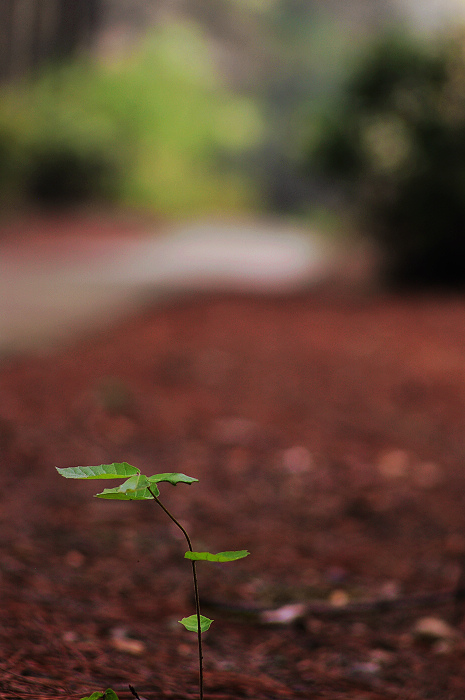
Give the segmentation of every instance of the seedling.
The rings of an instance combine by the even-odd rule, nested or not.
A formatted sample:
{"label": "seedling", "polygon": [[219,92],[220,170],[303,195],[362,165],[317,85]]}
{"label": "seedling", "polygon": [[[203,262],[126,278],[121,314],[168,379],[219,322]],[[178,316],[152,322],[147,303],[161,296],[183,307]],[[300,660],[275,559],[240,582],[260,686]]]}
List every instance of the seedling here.
{"label": "seedling", "polygon": [[[160,492],[158,486],[159,482],[167,482],[175,485],[179,483],[191,484],[199,480],[181,473],[161,473],[148,477],[142,474],[139,469],[125,462],[95,466],[60,468],[56,469],[63,477],[74,479],[126,479],[121,485],[114,488],[106,488],[95,496],[99,498],[121,500],[154,500],[184,535],[189,549],[184,556],[191,561],[196,613],[179,621],[187,630],[197,634],[198,644],[199,679],[199,699],[203,700],[203,666],[202,633],[209,629],[214,620],[201,615],[196,567],[196,561],[225,562],[234,561],[245,557],[250,553],[246,550],[227,551],[214,554],[207,552],[194,552],[190,538],[186,530],[159,499]],[[119,700],[116,694],[111,688],[103,692],[98,691],[80,700],[96,700],[100,697],[104,700]],[[137,693],[130,687],[133,696],[137,698]]]}

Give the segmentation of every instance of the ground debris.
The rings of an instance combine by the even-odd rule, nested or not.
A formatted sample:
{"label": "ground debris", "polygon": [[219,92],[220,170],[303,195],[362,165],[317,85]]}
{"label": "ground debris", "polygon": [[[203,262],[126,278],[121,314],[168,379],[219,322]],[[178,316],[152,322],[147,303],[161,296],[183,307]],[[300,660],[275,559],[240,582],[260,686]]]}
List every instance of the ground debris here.
{"label": "ground debris", "polygon": [[[191,611],[191,592],[180,541],[151,508],[101,502],[90,488],[71,488],[53,468],[126,460],[151,473],[175,469],[201,479],[187,494],[179,486],[168,494],[198,544],[215,551],[246,547],[252,555],[234,567],[198,567],[204,601],[233,601],[239,615],[215,614],[215,623],[205,636],[206,690],[210,700],[293,698],[386,700],[463,699],[463,560],[465,535],[463,456],[465,452],[465,299],[421,298],[326,299],[312,294],[288,299],[220,295],[170,303],[50,354],[4,358],[0,370],[0,438],[4,470],[0,520],[0,647],[0,700],[76,700],[99,688],[114,687],[122,700],[130,700],[129,683],[147,700],[189,700],[197,697],[195,643],[176,621]],[[439,618],[448,634],[424,643],[412,630],[416,619]],[[101,386],[123,386],[131,402],[102,400]],[[221,358],[222,366],[206,379],[208,358]],[[167,381],[166,357],[177,359]]]}

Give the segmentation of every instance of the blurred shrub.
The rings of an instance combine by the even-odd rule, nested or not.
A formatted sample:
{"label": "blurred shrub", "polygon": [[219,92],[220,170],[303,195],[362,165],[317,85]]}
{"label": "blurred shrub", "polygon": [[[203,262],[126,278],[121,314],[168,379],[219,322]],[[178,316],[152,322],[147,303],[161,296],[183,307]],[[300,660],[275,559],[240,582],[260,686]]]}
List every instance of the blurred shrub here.
{"label": "blurred shrub", "polygon": [[465,284],[465,43],[463,35],[430,46],[405,38],[385,38],[370,50],[353,73],[337,101],[317,120],[313,120],[306,159],[306,171],[320,174],[345,194],[345,200],[363,226],[381,245],[384,250],[388,280],[397,284],[418,285],[456,286]]}
{"label": "blurred shrub", "polygon": [[[114,124],[96,113],[89,112],[77,105],[61,99],[60,91],[56,89],[49,92],[41,83],[4,91],[0,114],[0,200],[4,204],[10,201],[16,202],[33,201],[42,205],[55,207],[76,204],[91,200],[108,200],[118,197],[124,164],[128,161],[124,145]],[[52,80],[58,80],[55,73]]]}
{"label": "blurred shrub", "polygon": [[32,83],[2,89],[0,104],[0,156],[2,147],[2,128],[6,135],[8,154],[3,192],[35,197],[49,202],[78,200],[91,197],[117,198],[121,203],[169,214],[247,209],[257,196],[257,188],[242,170],[226,165],[231,161],[223,155],[252,151],[262,137],[263,127],[260,112],[252,98],[235,94],[225,85],[215,69],[211,45],[199,26],[192,22],[177,22],[161,26],[136,47],[122,55],[108,56],[92,65],[83,59],[47,70]]}
{"label": "blurred shrub", "polygon": [[23,191],[27,198],[49,206],[58,206],[78,203],[91,200],[110,200],[117,197],[120,177],[120,164],[115,154],[118,150],[108,148],[108,143],[94,142],[94,137],[87,144],[74,138],[75,134],[71,132],[60,134],[59,138],[51,135],[43,136],[33,143],[27,153],[27,160],[22,173],[23,181]]}

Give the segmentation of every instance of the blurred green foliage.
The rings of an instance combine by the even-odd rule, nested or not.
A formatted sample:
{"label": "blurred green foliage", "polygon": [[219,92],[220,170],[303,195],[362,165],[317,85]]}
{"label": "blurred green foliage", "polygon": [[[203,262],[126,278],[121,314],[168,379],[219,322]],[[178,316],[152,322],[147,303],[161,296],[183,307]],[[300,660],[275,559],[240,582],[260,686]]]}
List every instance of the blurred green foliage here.
{"label": "blurred green foliage", "polygon": [[0,89],[0,203],[34,198],[54,204],[97,198],[171,214],[241,211],[263,209],[288,213],[308,211],[308,186],[296,166],[300,153],[296,147],[297,117],[310,93],[313,104],[323,101],[340,83],[348,58],[367,41],[365,26],[352,11],[337,12],[316,0],[200,0],[184,4],[130,49],[127,34],[113,37],[124,43],[113,56],[106,48],[95,60],[79,59],[71,64],[46,70],[31,81]]}
{"label": "blurred green foliage", "polygon": [[68,65],[48,68],[32,81],[2,87],[0,98],[0,196],[3,202],[35,199],[48,204],[76,202],[89,199],[115,200],[131,206],[148,208],[166,214],[241,210],[251,207],[258,197],[256,185],[240,169],[233,167],[228,154],[246,153],[260,143],[264,129],[259,108],[253,98],[236,95],[228,89],[215,69],[211,54],[212,48],[198,24],[186,21],[163,25],[130,52],[98,61],[79,59]]}
{"label": "blurred green foliage", "polygon": [[388,279],[396,284],[456,286],[465,284],[465,37],[461,35],[427,44],[406,36],[392,35],[376,43],[360,61],[337,98],[318,118],[311,118],[305,161],[306,172],[324,177],[330,190],[343,193],[346,206],[356,217],[364,229],[380,243],[384,252]]}

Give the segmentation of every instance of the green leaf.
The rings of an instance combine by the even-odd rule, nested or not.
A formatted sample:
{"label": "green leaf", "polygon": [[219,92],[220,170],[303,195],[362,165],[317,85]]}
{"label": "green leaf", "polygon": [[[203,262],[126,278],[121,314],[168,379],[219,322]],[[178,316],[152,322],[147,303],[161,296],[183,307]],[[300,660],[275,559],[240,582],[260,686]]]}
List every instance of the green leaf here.
{"label": "green leaf", "polygon": [[104,700],[119,700],[117,694],[110,688],[108,688],[105,692],[104,696]]}
{"label": "green leaf", "polygon": [[[179,621],[188,631],[198,632],[198,620],[197,615],[194,614]],[[202,633],[208,630],[212,624],[213,620],[202,615],[200,615],[200,628]]]}
{"label": "green leaf", "polygon": [[119,492],[118,488],[112,489],[105,489],[101,492],[95,495],[95,497],[110,500],[153,500],[153,496],[151,494],[148,489],[135,491],[129,491],[125,493]]}
{"label": "green leaf", "polygon": [[148,477],[149,483],[168,482],[174,485],[178,483],[183,483],[190,484],[194,482],[198,482],[198,479],[188,476],[182,473],[161,473]]}
{"label": "green leaf", "polygon": [[80,699],[83,700],[97,700],[101,698],[104,700],[118,700],[118,696],[113,690],[109,688],[104,692],[97,691],[88,696]]}
{"label": "green leaf", "polygon": [[153,499],[153,496],[148,489],[149,485],[155,495],[158,496],[158,489],[155,484],[151,485],[145,475],[137,474],[132,476],[119,486],[111,489],[104,489],[104,491],[96,495],[96,497],[107,499],[120,500],[148,500]]}
{"label": "green leaf", "polygon": [[104,464],[96,466],[81,466],[65,468],[57,468],[58,473],[66,478],[81,479],[106,479],[123,478],[139,474],[140,470],[125,462],[120,463]]}
{"label": "green leaf", "polygon": [[250,554],[247,550],[241,550],[237,551],[227,551],[214,554],[207,552],[193,552],[189,551],[184,554],[185,558],[196,561],[226,562],[233,561],[246,557]]}

